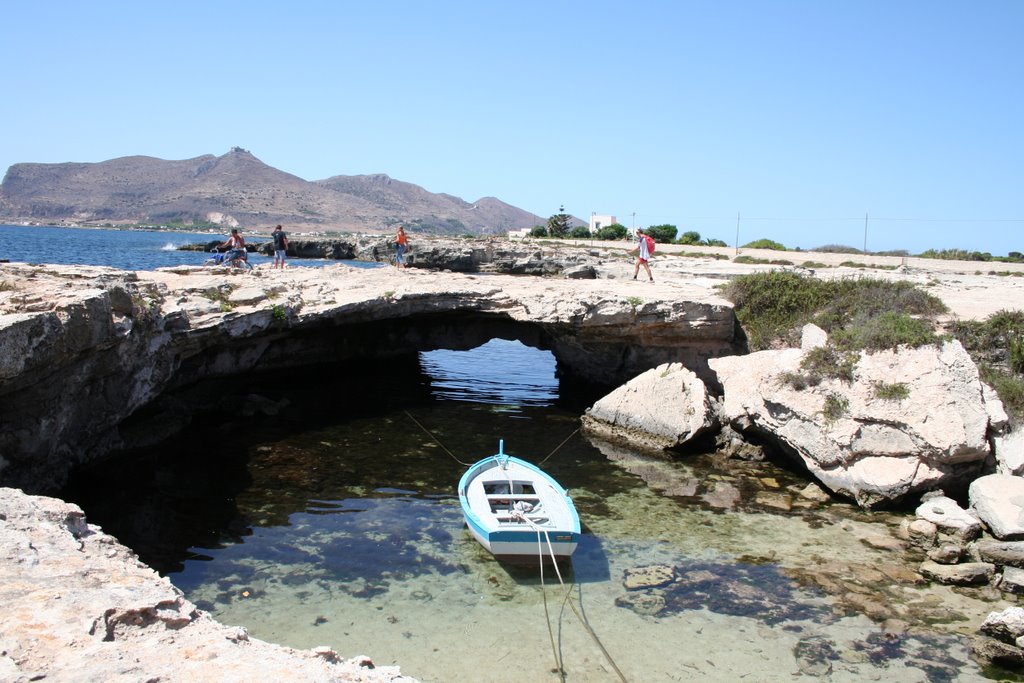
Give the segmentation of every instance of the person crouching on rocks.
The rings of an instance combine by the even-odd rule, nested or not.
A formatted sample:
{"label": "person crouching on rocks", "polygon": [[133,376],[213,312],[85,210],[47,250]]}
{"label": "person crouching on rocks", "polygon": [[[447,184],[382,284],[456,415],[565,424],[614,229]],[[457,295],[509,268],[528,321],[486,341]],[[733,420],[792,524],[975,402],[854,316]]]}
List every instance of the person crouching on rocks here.
{"label": "person crouching on rocks", "polygon": [[227,247],[223,262],[227,263],[235,259],[246,259],[246,254],[245,241],[238,229],[232,229],[229,238],[223,243],[218,245],[218,249]]}

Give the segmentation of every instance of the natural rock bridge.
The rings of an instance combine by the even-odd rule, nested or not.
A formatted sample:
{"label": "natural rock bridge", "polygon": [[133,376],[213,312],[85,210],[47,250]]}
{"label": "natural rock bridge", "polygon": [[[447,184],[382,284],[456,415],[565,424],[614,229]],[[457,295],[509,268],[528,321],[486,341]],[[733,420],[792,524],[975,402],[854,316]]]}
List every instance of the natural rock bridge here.
{"label": "natural rock bridge", "polygon": [[517,340],[554,353],[560,373],[603,384],[618,384],[666,361],[680,362],[711,382],[708,359],[744,351],[745,345],[730,304],[702,286],[684,283],[654,284],[613,279],[575,280],[336,266],[232,275],[200,269],[129,273],[105,268],[0,264],[0,278],[10,284],[0,298],[0,483],[42,493],[58,489],[75,466],[156,438],[151,430],[124,429],[125,421],[164,394],[204,379],[317,364],[363,364],[436,348],[470,349],[495,337]]}

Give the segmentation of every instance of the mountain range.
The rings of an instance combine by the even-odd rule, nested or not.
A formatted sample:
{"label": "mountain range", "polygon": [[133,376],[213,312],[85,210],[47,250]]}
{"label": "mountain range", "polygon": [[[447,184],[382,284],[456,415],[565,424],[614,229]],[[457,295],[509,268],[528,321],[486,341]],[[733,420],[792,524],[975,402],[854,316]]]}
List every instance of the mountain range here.
{"label": "mountain range", "polygon": [[487,196],[472,203],[451,195],[430,192],[414,184],[396,180],[384,174],[346,176],[341,175],[310,182],[265,164],[245,149],[235,147],[222,156],[206,155],[186,160],[166,160],[145,156],[123,157],[96,163],[21,163],[11,166],[0,184],[0,220],[82,224],[207,225],[261,229],[281,223],[289,229],[370,233],[389,231],[400,221],[413,230],[439,234],[494,234],[546,224],[547,219]]}

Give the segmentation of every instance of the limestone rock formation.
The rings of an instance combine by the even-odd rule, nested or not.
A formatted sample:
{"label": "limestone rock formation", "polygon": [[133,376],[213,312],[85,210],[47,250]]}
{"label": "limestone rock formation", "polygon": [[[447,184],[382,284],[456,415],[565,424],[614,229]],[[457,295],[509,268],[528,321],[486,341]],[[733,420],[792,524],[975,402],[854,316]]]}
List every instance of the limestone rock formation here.
{"label": "limestone rock formation", "polygon": [[[710,360],[710,367],[716,372],[724,390],[723,418],[739,431],[769,439],[787,453],[799,459],[826,487],[867,507],[977,476],[991,452],[988,440],[990,426],[1002,413],[1001,404],[993,403],[980,380],[976,366],[958,341],[949,342],[939,347],[906,348],[858,355],[852,382],[826,377],[816,385],[795,388],[788,378],[800,375],[805,349],[774,350]],[[905,398],[888,398],[879,388],[896,386],[907,391]]]}
{"label": "limestone rock formation", "polygon": [[52,498],[29,496],[16,489],[0,488],[0,602],[3,606],[3,618],[0,622],[0,681],[35,680],[229,682],[283,680],[383,683],[413,683],[413,679],[401,675],[396,667],[375,667],[367,656],[343,660],[328,645],[305,652],[250,638],[243,628],[224,626],[190,602],[168,581],[138,561],[133,552],[85,520],[81,508]]}
{"label": "limestone rock formation", "polygon": [[983,662],[1007,667],[1013,669],[1024,667],[1024,651],[1021,647],[1024,643],[1024,608],[1010,607],[999,612],[990,613],[980,628],[983,634],[972,641],[972,650],[975,656]]}
{"label": "limestone rock formation", "polygon": [[585,429],[612,440],[626,441],[651,448],[675,448],[714,429],[717,425],[708,392],[704,384],[694,373],[677,362],[658,366],[639,375],[595,403],[582,418]]}
{"label": "limestone rock formation", "polygon": [[0,292],[0,482],[38,493],[58,489],[72,468],[120,448],[143,446],[166,433],[169,421],[156,419],[129,432],[121,425],[165,392],[207,378],[320,363],[384,360],[435,348],[472,348],[500,335],[551,350],[562,368],[590,381],[615,383],[666,362],[678,362],[707,375],[707,358],[741,351],[731,305],[707,292],[681,297],[677,288],[664,285],[646,286],[643,301],[626,281],[464,275],[415,269],[330,267],[320,268],[258,269],[250,275],[189,266],[156,272],[128,273],[109,268],[0,264],[0,279],[13,284]]}
{"label": "limestone rock formation", "polygon": [[1024,429],[1018,429],[1011,432],[994,435],[993,440],[993,447],[995,451],[998,472],[1002,474],[1015,475],[1024,475]]}
{"label": "limestone rock formation", "polygon": [[998,539],[1011,541],[1024,539],[1024,478],[999,474],[993,474],[978,478],[970,483],[969,494],[972,507],[991,533]]}

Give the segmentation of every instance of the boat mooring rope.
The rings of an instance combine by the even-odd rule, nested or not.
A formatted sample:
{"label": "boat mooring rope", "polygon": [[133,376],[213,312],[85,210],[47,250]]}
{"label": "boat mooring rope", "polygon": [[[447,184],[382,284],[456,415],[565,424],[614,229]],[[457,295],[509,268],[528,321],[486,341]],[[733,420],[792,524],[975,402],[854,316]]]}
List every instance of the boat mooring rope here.
{"label": "boat mooring rope", "polygon": [[[429,430],[425,427],[413,416],[407,411],[403,411],[412,421],[450,456],[458,463],[468,468],[473,464],[463,462],[456,456]],[[549,459],[574,436],[580,431],[578,427],[557,446],[543,459],[537,465],[538,467],[542,465]]]}
{"label": "boat mooring rope", "polygon": [[512,516],[517,517],[536,531],[538,544],[538,557],[544,610],[554,657],[557,670],[561,679],[565,680],[566,673],[563,667],[551,625],[546,594],[546,587],[544,579],[544,551],[542,539],[542,535],[547,544],[549,554],[560,585],[565,591],[562,607],[567,603],[597,646],[622,683],[627,683],[627,680],[585,617],[577,608],[571,597],[572,587],[567,588],[560,572],[548,531],[540,527],[531,520],[521,511],[515,511]]}
{"label": "boat mooring rope", "polygon": [[466,467],[471,467],[472,463],[466,463],[462,461],[457,457],[438,439],[407,411],[404,411],[407,416],[436,443],[449,455],[458,463]]}
{"label": "boat mooring rope", "polygon": [[[536,531],[538,544],[538,563],[540,567],[540,577],[545,615],[556,668],[561,680],[565,681],[566,675],[552,629],[547,599],[546,587],[544,579],[544,540],[546,542],[553,566],[560,585],[565,591],[562,601],[562,610],[567,603],[597,646],[622,683],[627,683],[627,680],[589,623],[585,616],[580,613],[571,597],[572,586],[566,588],[548,532],[528,518],[524,510],[510,510],[512,517],[519,519]],[[409,418],[450,456],[459,464],[468,467],[473,465],[462,461],[456,456],[436,437],[407,411],[403,411]],[[578,427],[547,455],[537,466],[541,465],[549,459],[579,431]],[[509,480],[509,493],[512,492],[513,482]]]}
{"label": "boat mooring rope", "polygon": [[549,459],[566,443],[577,433],[579,432],[580,428],[577,428],[557,446],[542,460],[538,464],[538,466],[542,465]]}

